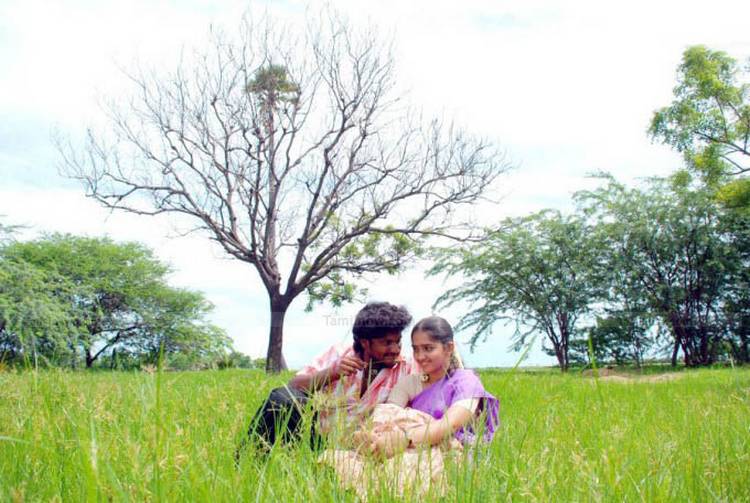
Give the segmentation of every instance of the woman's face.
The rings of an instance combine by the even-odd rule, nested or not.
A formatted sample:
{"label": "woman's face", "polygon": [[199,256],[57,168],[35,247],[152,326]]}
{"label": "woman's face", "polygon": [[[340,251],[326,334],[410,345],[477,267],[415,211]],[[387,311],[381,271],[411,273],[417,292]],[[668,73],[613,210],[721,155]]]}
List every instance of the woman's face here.
{"label": "woman's face", "polygon": [[430,333],[425,331],[417,330],[412,335],[413,356],[415,360],[419,365],[422,371],[428,374],[432,374],[448,368],[453,348],[453,343],[444,344],[438,341],[433,339]]}

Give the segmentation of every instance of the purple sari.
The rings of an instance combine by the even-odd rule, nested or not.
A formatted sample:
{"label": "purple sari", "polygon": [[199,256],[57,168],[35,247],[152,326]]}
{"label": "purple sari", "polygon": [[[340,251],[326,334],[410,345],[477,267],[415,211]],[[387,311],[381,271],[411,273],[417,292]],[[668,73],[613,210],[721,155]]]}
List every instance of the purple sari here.
{"label": "purple sari", "polygon": [[[499,401],[485,390],[477,375],[472,371],[464,369],[457,369],[420,393],[411,400],[409,407],[428,413],[436,419],[442,418],[446,410],[457,401],[465,399],[480,399],[479,409],[485,419],[483,438],[488,443],[492,438],[496,429],[499,425]],[[465,444],[475,441],[475,433],[469,425],[456,431],[455,435],[456,439]]]}

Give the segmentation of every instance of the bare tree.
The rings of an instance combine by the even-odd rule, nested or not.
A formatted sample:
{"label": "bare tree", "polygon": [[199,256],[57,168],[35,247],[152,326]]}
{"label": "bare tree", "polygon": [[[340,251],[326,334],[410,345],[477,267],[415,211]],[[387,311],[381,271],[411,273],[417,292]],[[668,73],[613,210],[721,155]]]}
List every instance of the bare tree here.
{"label": "bare tree", "polygon": [[494,145],[439,120],[424,121],[403,104],[395,90],[393,53],[373,32],[356,32],[334,14],[309,22],[297,41],[288,37],[296,30],[264,20],[245,19],[236,40],[214,32],[208,50],[182,59],[173,72],[141,71],[128,74],[136,90],[130,99],[105,106],[109,127],[89,132],[83,147],[60,142],[64,171],[83,182],[88,195],[109,208],[145,215],[172,213],[189,215],[230,255],[255,267],[267,291],[271,314],[267,362],[268,372],[287,368],[282,355],[283,323],[290,303],[305,290],[316,300],[350,301],[354,291],[351,280],[364,273],[397,270],[417,253],[423,240],[431,236],[454,236],[468,230],[451,216],[457,206],[475,203],[495,178],[510,167]]}

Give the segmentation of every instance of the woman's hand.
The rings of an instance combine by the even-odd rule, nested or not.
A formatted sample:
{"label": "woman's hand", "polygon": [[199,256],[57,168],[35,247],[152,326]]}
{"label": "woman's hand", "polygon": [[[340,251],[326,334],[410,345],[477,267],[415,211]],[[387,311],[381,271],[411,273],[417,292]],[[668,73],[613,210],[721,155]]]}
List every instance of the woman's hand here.
{"label": "woman's hand", "polygon": [[408,447],[409,441],[404,431],[400,429],[393,430],[377,434],[372,434],[373,441],[371,443],[370,448],[370,452],[385,458],[390,458],[403,451]]}
{"label": "woman's hand", "polygon": [[354,432],[352,439],[353,444],[358,452],[363,453],[368,453],[372,452],[372,446],[375,441],[376,437],[372,432],[365,430],[358,430]]}
{"label": "woman's hand", "polygon": [[410,443],[415,446],[429,442],[428,430],[429,426],[425,424],[425,426],[414,427],[408,430],[405,435]]}

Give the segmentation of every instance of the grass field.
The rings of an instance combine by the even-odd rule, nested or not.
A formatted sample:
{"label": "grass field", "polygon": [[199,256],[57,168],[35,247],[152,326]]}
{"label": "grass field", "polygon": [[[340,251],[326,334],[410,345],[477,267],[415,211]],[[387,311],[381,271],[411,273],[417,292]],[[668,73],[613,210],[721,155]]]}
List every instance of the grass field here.
{"label": "grass field", "polygon": [[[285,376],[270,378],[253,371],[218,371],[174,373],[100,373],[43,371],[0,374],[0,501],[354,501],[354,494],[338,489],[333,473],[315,463],[316,454],[305,445],[275,450],[265,462],[249,454],[237,470],[232,456],[251,415],[271,388],[285,381]],[[446,501],[750,501],[750,369],[684,371],[679,379],[661,382],[594,380],[576,373],[484,371],[480,374],[487,388],[501,399],[502,427],[488,451],[450,468],[450,490]]]}

